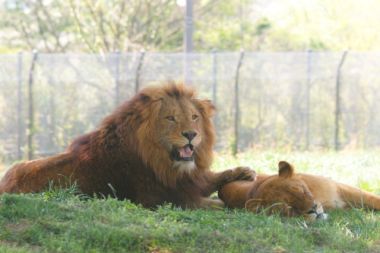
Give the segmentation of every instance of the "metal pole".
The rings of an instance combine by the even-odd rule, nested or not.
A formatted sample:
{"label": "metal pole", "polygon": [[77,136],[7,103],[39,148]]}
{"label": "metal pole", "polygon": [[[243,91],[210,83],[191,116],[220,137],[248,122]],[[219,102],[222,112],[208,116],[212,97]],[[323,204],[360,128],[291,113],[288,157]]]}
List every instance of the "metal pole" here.
{"label": "metal pole", "polygon": [[232,147],[232,153],[235,157],[238,151],[239,135],[239,131],[240,111],[239,90],[239,79],[240,71],[243,61],[244,56],[244,52],[245,51],[241,50],[236,71],[235,79],[234,94],[235,115],[234,120],[234,141]]}
{"label": "metal pole", "polygon": [[336,151],[339,150],[340,146],[340,136],[339,138],[340,132],[340,126],[339,121],[341,117],[341,100],[340,96],[341,90],[341,70],[346,58],[348,51],[344,51],[344,52],[339,63],[337,70],[336,80],[336,84],[335,111],[335,131],[334,146]]}
{"label": "metal pole", "polygon": [[22,151],[22,144],[23,128],[22,121],[23,117],[22,112],[22,90],[23,62],[23,53],[19,51],[18,55],[17,68],[17,80],[18,84],[17,89],[18,89],[17,94],[17,100],[18,98],[17,105],[17,124],[18,128],[17,139],[17,160],[21,160],[23,156]]}
{"label": "metal pole", "polygon": [[193,0],[186,0],[186,6],[185,25],[185,34],[184,38],[185,48],[185,52],[192,52],[193,50]]}
{"label": "metal pole", "polygon": [[[46,150],[48,154],[52,154],[53,153],[57,150],[58,144],[56,133],[56,126],[57,128],[56,119],[56,93],[57,91],[56,86],[57,88],[55,76],[53,73],[49,72],[47,74],[46,72],[50,88],[49,86],[50,99],[49,104],[50,102],[50,110],[51,120],[49,128],[49,137],[48,144],[49,142],[48,150]],[[55,62],[51,62],[52,65]]]}
{"label": "metal pole", "polygon": [[121,57],[120,51],[117,51],[115,54],[116,60],[115,58],[116,63],[115,70],[115,105],[117,106],[119,104],[120,100],[120,55]]}
{"label": "metal pole", "polygon": [[311,64],[312,50],[308,50],[307,53],[307,77],[306,90],[307,88],[306,95],[306,105],[305,124],[306,125],[305,128],[306,128],[305,135],[305,149],[307,150],[309,149],[310,141],[310,101],[311,81]]}
{"label": "metal pole", "polygon": [[[217,106],[217,53],[215,49],[213,49],[212,52],[212,90],[212,100],[214,105]],[[214,117],[214,124],[216,128],[217,126],[217,113]]]}
{"label": "metal pole", "polygon": [[35,67],[37,60],[38,55],[37,51],[34,50],[33,52],[31,65],[29,73],[28,88],[28,101],[29,105],[28,112],[28,129],[27,134],[28,138],[28,159],[30,160],[34,158],[34,145],[33,141],[35,129],[34,114],[34,89],[33,85],[34,81],[34,73]]}
{"label": "metal pole", "polygon": [[141,71],[145,55],[145,51],[143,49],[140,53],[140,55],[136,71],[135,86],[135,93],[137,93],[139,91],[140,87],[140,79]]}
{"label": "metal pole", "polygon": [[184,55],[184,59],[183,57],[184,63],[184,70],[183,68],[184,74],[184,80],[185,84],[190,85],[192,84],[192,53],[190,52],[185,52]]}
{"label": "metal pole", "polygon": [[191,68],[192,70],[191,63],[191,59],[190,54],[192,53],[193,49],[193,0],[186,0],[185,21],[185,25],[184,30],[185,28],[184,37],[184,50],[185,54],[184,61],[184,78],[185,84],[190,84],[192,83],[191,78]]}

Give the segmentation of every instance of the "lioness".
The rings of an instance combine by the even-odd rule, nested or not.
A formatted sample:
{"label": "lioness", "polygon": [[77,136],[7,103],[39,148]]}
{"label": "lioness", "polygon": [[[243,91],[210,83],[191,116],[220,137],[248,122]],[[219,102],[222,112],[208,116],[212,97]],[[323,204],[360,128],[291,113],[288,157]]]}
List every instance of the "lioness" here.
{"label": "lioness", "polygon": [[307,174],[295,173],[293,166],[287,162],[281,161],[279,164],[279,171],[278,175],[269,175],[259,174],[254,182],[237,181],[227,184],[219,190],[219,197],[225,202],[227,206],[234,208],[244,208],[256,212],[260,210],[264,210],[269,214],[276,212],[286,216],[296,216],[303,215],[309,219],[320,218],[326,218],[323,209],[328,210],[339,208],[349,208],[354,207],[380,210],[380,197],[372,193],[345,184],[339,183],[325,177]]}

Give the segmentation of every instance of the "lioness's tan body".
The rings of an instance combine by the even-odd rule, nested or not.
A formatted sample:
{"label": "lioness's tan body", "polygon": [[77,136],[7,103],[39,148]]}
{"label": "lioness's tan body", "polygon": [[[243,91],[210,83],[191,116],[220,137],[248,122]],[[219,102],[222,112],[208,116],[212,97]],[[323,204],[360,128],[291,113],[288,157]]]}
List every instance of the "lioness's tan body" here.
{"label": "lioness's tan body", "polygon": [[[322,204],[325,210],[340,208],[360,207],[377,210],[380,210],[380,197],[372,193],[345,184],[339,183],[325,177],[307,174],[297,173],[291,177],[291,180],[300,180],[305,183],[312,194],[314,200]],[[254,182],[248,181],[238,181],[232,182],[224,186],[219,192],[220,198],[225,202],[227,206],[235,208],[244,208],[247,200],[251,198],[254,190],[259,188],[259,185],[268,180],[279,179],[279,175],[271,175],[259,174]]]}

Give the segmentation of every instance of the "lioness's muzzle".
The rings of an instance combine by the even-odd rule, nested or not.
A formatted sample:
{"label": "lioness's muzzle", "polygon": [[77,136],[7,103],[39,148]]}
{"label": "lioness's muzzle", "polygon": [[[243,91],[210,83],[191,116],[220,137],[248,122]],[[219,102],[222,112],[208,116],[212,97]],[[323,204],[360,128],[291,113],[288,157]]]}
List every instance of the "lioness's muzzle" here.
{"label": "lioness's muzzle", "polygon": [[324,211],[322,205],[314,204],[313,206],[306,214],[307,219],[312,220],[325,220],[329,217],[328,216]]}

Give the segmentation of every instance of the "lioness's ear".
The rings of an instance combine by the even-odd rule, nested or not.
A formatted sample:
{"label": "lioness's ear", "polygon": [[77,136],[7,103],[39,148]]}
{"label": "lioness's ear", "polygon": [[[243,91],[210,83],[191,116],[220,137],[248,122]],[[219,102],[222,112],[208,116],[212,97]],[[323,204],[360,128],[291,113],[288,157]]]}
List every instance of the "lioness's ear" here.
{"label": "lioness's ear", "polygon": [[245,202],[245,208],[250,211],[257,213],[264,207],[264,203],[263,200],[259,199],[250,199]]}
{"label": "lioness's ear", "polygon": [[292,177],[294,173],[294,169],[292,165],[285,161],[280,161],[278,165],[279,169],[279,176],[282,177],[287,178]]}
{"label": "lioness's ear", "polygon": [[193,99],[193,101],[199,111],[207,117],[211,117],[214,115],[215,111],[215,107],[212,103],[211,100],[205,100],[197,99]]}

